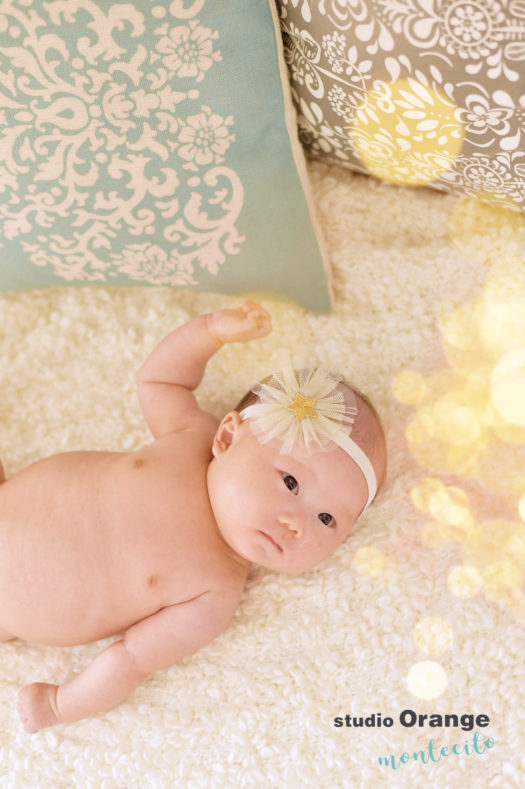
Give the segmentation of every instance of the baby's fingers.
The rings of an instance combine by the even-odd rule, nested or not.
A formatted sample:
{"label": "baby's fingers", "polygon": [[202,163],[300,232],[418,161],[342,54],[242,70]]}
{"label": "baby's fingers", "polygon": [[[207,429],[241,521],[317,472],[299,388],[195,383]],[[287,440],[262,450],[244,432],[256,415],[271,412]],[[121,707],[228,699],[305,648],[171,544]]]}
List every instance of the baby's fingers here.
{"label": "baby's fingers", "polygon": [[270,333],[272,329],[271,321],[267,320],[260,320],[262,321],[257,321],[252,325],[251,330],[249,334],[249,339],[255,339],[263,337]]}
{"label": "baby's fingers", "polygon": [[257,332],[256,337],[263,336],[271,331],[272,327],[271,315],[263,308],[256,304],[254,307],[250,309],[246,316],[246,321],[252,330]]}
{"label": "baby's fingers", "polygon": [[259,325],[271,325],[271,317],[267,310],[255,301],[245,300],[240,308],[247,318],[249,318],[254,321]]}
{"label": "baby's fingers", "polygon": [[252,313],[256,313],[270,317],[269,314],[262,305],[254,301],[250,300],[246,300],[240,305],[240,309],[244,311],[247,314]]}
{"label": "baby's fingers", "polygon": [[262,337],[271,332],[271,317],[265,309],[255,302],[247,300],[235,309],[225,309],[212,314],[208,320],[208,329],[212,335],[221,342],[243,342]]}

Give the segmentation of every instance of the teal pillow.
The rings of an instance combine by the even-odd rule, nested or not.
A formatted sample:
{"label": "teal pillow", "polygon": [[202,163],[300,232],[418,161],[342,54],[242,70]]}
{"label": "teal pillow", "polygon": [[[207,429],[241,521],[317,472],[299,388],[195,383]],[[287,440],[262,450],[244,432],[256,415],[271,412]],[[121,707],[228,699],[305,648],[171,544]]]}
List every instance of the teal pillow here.
{"label": "teal pillow", "polygon": [[0,101],[5,109],[0,114],[0,288],[7,289],[64,285],[161,285],[228,293],[259,293],[290,299],[313,311],[330,310],[327,266],[316,231],[305,167],[296,134],[275,9],[269,0],[197,0],[106,2],[55,0],[14,0],[0,17]]}

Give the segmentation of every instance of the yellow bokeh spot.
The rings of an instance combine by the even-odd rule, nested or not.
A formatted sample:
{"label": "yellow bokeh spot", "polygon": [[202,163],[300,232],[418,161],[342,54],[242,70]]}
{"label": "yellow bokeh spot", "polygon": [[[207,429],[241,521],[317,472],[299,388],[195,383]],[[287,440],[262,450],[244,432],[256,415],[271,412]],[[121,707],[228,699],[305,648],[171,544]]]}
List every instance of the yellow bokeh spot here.
{"label": "yellow bokeh spot", "polygon": [[446,673],[440,664],[433,661],[420,661],[412,666],[408,672],[407,681],[407,686],[409,691],[418,698],[428,700],[434,699],[440,696],[446,689],[448,682]]}
{"label": "yellow bokeh spot", "polygon": [[444,341],[454,348],[471,351],[480,348],[479,333],[479,324],[482,312],[482,306],[478,303],[474,303],[465,305],[451,312],[441,311],[439,318],[439,326]]}
{"label": "yellow bokeh spot", "polygon": [[476,567],[469,565],[461,565],[452,568],[448,573],[447,584],[451,592],[456,596],[462,598],[470,598],[477,594],[483,586],[483,580],[479,572]]}
{"label": "yellow bokeh spot", "polygon": [[412,444],[427,444],[429,438],[434,436],[436,429],[431,407],[423,407],[417,411],[414,417],[407,426],[405,433],[408,441]]}
{"label": "yellow bokeh spot", "polygon": [[463,395],[469,404],[476,412],[482,421],[486,423],[488,416],[488,411],[490,408],[490,378],[491,366],[477,366],[477,368],[466,374],[464,382]]}
{"label": "yellow bokeh spot", "polygon": [[510,424],[502,419],[499,423],[495,421],[492,427],[495,436],[502,441],[511,444],[525,444],[525,429],[514,424]]}
{"label": "yellow bokeh spot", "polygon": [[484,568],[482,572],[482,579],[489,592],[496,595],[518,586],[522,580],[522,574],[516,565],[509,560],[504,560],[491,563]]}
{"label": "yellow bokeh spot", "polygon": [[430,439],[435,439],[448,444],[464,443],[478,441],[481,437],[484,427],[478,413],[471,408],[458,402],[455,397],[445,397],[431,405],[420,408],[407,428],[406,433],[408,440],[412,443],[425,443]]}
{"label": "yellow bokeh spot", "polygon": [[486,447],[487,443],[486,438],[473,444],[460,444],[450,447],[447,454],[446,470],[451,473],[466,477],[471,476],[475,476],[478,470],[478,462]]}
{"label": "yellow bokeh spot", "polygon": [[374,547],[369,546],[359,549],[356,553],[353,560],[354,567],[360,573],[368,576],[372,578],[377,578],[385,574],[389,575],[396,570],[397,566],[395,559],[383,553]]}
{"label": "yellow bokeh spot", "polygon": [[468,443],[477,441],[482,437],[483,426],[479,417],[475,410],[458,402],[452,397],[446,397],[435,403],[433,410],[436,428],[439,432],[440,438],[450,444]]}
{"label": "yellow bokeh spot", "polygon": [[505,555],[514,561],[521,562],[525,562],[525,525],[518,523],[516,526],[515,530],[504,544],[503,548]]}
{"label": "yellow bokeh spot", "polygon": [[461,122],[456,119],[456,105],[440,91],[412,78],[408,78],[389,83],[383,83],[369,91],[362,106],[357,109],[350,132],[352,144],[368,171],[380,179],[399,184],[414,185],[429,184],[451,168],[462,149],[464,133]]}
{"label": "yellow bokeh spot", "polygon": [[415,459],[430,470],[446,473],[455,473],[466,476],[476,473],[478,464],[488,445],[489,435],[487,428],[487,412],[490,402],[487,398],[487,386],[471,400],[468,388],[455,389],[433,403],[428,403],[419,407],[406,428],[405,434]]}
{"label": "yellow bokeh spot", "polygon": [[449,536],[440,524],[435,521],[429,521],[422,526],[421,531],[421,541],[428,547],[434,550],[444,547],[450,540]]}
{"label": "yellow bokeh spot", "polygon": [[521,305],[510,299],[506,300],[501,299],[500,301],[493,300],[484,302],[481,319],[479,325],[479,335],[484,351],[488,358],[497,359],[505,352],[514,348],[519,348],[523,342],[523,338],[525,334],[525,316]]}
{"label": "yellow bokeh spot", "polygon": [[428,509],[431,514],[440,522],[452,525],[457,525],[465,520],[470,514],[468,498],[464,491],[456,487],[448,486],[432,495],[429,501]]}
{"label": "yellow bokeh spot", "polygon": [[525,348],[510,351],[503,356],[493,370],[491,376],[491,395],[493,403],[497,411],[507,422],[525,428]]}
{"label": "yellow bokeh spot", "polygon": [[414,641],[417,647],[428,654],[441,654],[451,649],[453,636],[451,628],[446,621],[439,617],[427,617],[420,620],[415,627],[413,633]]}
{"label": "yellow bokeh spot", "polygon": [[503,257],[496,260],[488,271],[483,291],[483,297],[486,302],[498,304],[500,303],[509,304],[518,309],[525,295],[525,258],[521,255],[509,257]]}
{"label": "yellow bokeh spot", "polygon": [[485,418],[487,425],[498,439],[504,442],[512,444],[525,444],[525,428],[519,426],[511,423],[502,416],[496,408],[494,402],[491,400],[488,405]]}
{"label": "yellow bokeh spot", "polygon": [[424,377],[419,373],[410,370],[406,370],[398,374],[393,380],[392,387],[394,395],[399,402],[406,404],[411,404],[415,405],[421,403],[425,398],[429,391],[429,387]]}
{"label": "yellow bokeh spot", "polygon": [[507,520],[499,519],[494,519],[476,523],[476,527],[468,537],[466,542],[464,555],[468,561],[473,563],[479,567],[484,567],[495,561],[496,558],[502,556],[503,547],[507,541],[511,538],[515,531],[516,527],[516,523]]}
{"label": "yellow bokeh spot", "polygon": [[449,487],[444,490],[436,493],[431,497],[428,509],[439,524],[445,527],[444,534],[455,541],[461,541],[466,539],[467,535],[471,534],[475,527],[474,519],[468,505],[468,500],[466,494],[458,488],[453,487]]}
{"label": "yellow bokeh spot", "polygon": [[444,491],[447,487],[439,480],[432,477],[426,477],[411,489],[411,498],[414,505],[419,509],[423,511],[428,511],[432,497],[437,493]]}
{"label": "yellow bokeh spot", "polygon": [[449,224],[449,233],[456,246],[466,255],[489,264],[494,258],[518,254],[525,242],[525,217],[523,213],[506,207],[495,201],[491,195],[487,193],[476,196],[464,196],[458,199],[451,213]]}

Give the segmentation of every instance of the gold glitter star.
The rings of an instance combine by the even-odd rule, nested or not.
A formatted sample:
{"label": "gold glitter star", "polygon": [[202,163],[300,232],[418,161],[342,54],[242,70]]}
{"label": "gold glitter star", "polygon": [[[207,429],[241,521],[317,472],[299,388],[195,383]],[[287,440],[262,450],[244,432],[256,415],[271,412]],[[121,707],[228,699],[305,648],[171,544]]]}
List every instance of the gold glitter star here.
{"label": "gold glitter star", "polygon": [[296,421],[300,421],[307,416],[313,417],[317,417],[317,415],[314,406],[317,400],[315,397],[309,398],[306,397],[299,392],[297,392],[294,401],[286,407],[289,409],[295,411]]}

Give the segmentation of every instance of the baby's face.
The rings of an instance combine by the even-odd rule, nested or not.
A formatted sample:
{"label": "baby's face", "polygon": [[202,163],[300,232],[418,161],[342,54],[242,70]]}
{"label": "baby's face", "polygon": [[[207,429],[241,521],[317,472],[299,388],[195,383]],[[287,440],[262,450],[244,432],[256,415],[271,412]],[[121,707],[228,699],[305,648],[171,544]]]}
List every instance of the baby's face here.
{"label": "baby's face", "polygon": [[306,451],[298,448],[291,454],[280,454],[278,443],[261,444],[251,431],[249,421],[241,422],[237,412],[230,412],[221,423],[213,447],[214,458],[208,471],[208,492],[218,527],[223,538],[236,553],[246,560],[280,572],[297,573],[311,569],[325,559],[345,540],[367,501],[367,487],[363,475],[353,460],[339,447],[326,451]]}

